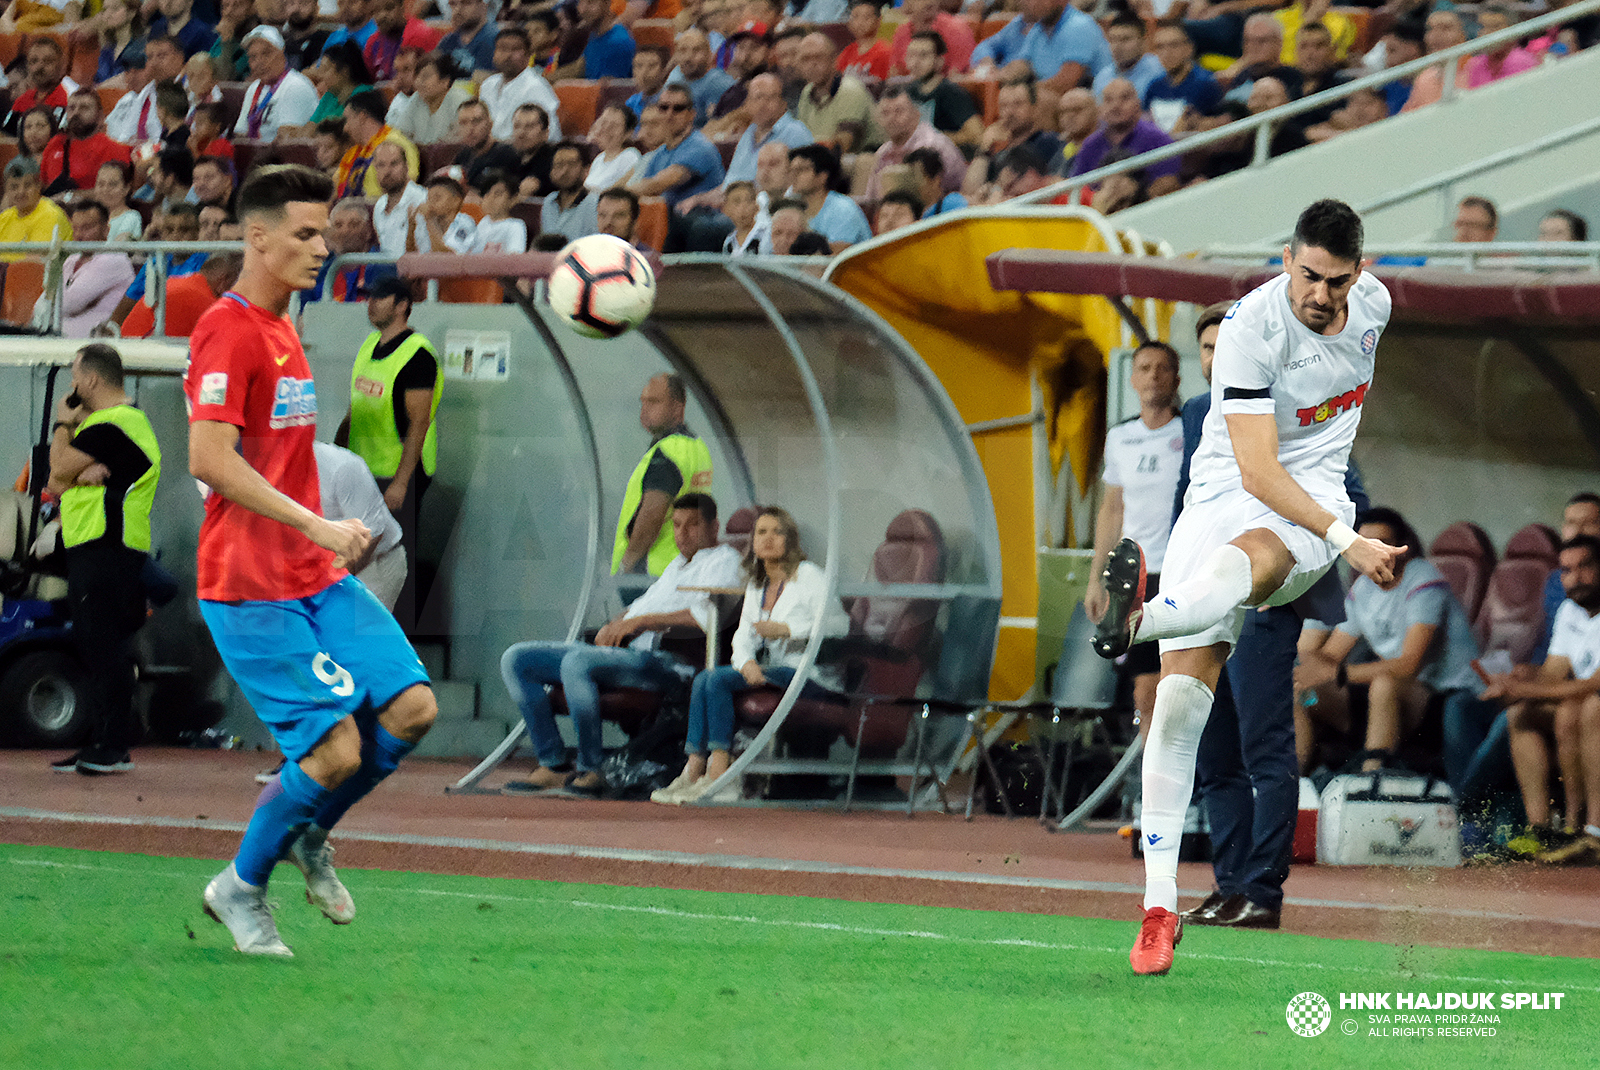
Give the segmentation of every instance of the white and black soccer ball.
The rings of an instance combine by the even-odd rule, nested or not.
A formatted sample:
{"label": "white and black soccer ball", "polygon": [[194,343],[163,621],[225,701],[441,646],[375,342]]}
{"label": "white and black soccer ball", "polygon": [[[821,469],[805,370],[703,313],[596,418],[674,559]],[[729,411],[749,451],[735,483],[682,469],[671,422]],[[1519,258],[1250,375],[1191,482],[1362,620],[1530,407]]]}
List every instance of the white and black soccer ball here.
{"label": "white and black soccer ball", "polygon": [[576,239],[561,250],[546,284],[550,306],[577,334],[593,338],[615,338],[642,323],[652,310],[656,289],[654,274],[647,261],[627,242],[611,235],[595,234]]}

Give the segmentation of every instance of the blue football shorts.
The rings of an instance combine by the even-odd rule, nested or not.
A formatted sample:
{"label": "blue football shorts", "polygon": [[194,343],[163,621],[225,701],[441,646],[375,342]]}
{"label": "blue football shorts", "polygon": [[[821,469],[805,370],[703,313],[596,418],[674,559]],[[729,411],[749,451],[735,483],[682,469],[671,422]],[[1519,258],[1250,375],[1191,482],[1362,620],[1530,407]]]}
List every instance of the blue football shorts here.
{"label": "blue football shorts", "polygon": [[347,576],[318,593],[297,600],[228,602],[200,600],[200,608],[225,666],[289,761],[299,761],[347,715],[369,720],[412,685],[430,683],[426,671],[396,620],[358,579]]}

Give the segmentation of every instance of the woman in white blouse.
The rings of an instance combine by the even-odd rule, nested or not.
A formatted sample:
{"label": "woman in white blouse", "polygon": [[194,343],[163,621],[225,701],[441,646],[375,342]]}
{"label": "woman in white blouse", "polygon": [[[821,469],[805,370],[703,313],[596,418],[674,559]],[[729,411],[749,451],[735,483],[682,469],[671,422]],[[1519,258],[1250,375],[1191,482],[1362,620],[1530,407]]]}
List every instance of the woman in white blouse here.
{"label": "woman in white blouse", "polygon": [[[839,600],[828,593],[823,569],[805,560],[793,518],[781,508],[765,506],[757,516],[744,566],[748,579],[740,621],[734,635],[732,664],[700,673],[693,682],[686,752],[689,758],[681,774],[670,785],[652,794],[652,800],[677,805],[696,800],[730,767],[735,693],[767,685],[786,687],[797,673],[819,606],[823,607],[821,630],[824,636],[844,635],[850,624]],[[817,698],[840,685],[835,671],[813,664],[805,684],[804,697]]]}
{"label": "woman in white blouse", "polygon": [[622,105],[612,105],[604,110],[591,126],[588,136],[597,153],[590,165],[585,187],[591,191],[602,192],[622,183],[642,158],[639,150],[625,145],[625,140],[637,121],[631,110]]}

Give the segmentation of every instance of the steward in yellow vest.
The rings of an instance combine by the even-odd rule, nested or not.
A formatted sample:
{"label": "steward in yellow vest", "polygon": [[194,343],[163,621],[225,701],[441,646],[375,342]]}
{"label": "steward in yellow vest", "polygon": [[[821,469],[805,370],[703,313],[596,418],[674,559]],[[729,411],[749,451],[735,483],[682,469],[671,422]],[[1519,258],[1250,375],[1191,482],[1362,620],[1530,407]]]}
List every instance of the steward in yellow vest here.
{"label": "steward in yellow vest", "polygon": [[435,421],[443,385],[442,366],[426,338],[408,328],[412,299],[408,283],[392,276],[379,279],[370,287],[367,308],[369,321],[376,328],[361,346],[352,370],[350,410],[335,441],[363,458],[379,484],[386,504],[399,522],[407,557],[408,579],[395,605],[395,617],[406,628],[415,622],[416,532],[420,501],[437,468],[437,431]]}
{"label": "steward in yellow vest", "polygon": [[634,469],[626,485],[613,548],[612,574],[639,573],[658,577],[678,554],[671,526],[671,503],[686,492],[710,493],[712,481],[712,460],[705,444],[683,425],[687,396],[680,376],[664,374],[651,378],[641,395],[641,425],[653,435],[651,445]]}
{"label": "steward in yellow vest", "polygon": [[140,736],[132,705],[135,671],[132,641],[147,615],[143,574],[151,544],[151,513],[161,469],[160,449],[149,421],[125,393],[121,357],[111,346],[95,343],[80,349],[72,366],[72,392],[59,403],[50,450],[50,487],[60,494],[62,537],[68,569],[68,597],[74,642],[78,649],[91,727],[90,746],[54,764],[55,769],[93,775],[131,771],[129,748]]}

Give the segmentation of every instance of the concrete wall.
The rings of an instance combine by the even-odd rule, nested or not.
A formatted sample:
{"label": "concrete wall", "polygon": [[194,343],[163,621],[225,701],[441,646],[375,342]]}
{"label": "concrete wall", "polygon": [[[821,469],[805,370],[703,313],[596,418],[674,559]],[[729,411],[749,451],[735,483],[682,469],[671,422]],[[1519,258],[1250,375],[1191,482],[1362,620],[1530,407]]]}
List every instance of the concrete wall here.
{"label": "concrete wall", "polygon": [[[1216,245],[1251,244],[1279,240],[1289,232],[1300,209],[1320,196],[1344,199],[1359,209],[1398,189],[1494,153],[1594,118],[1594,86],[1600,82],[1600,55],[1591,51],[1374,125],[1199,186],[1117,213],[1116,224],[1136,229],[1147,238],[1165,240],[1181,252]],[[1591,190],[1584,203],[1593,204],[1594,161],[1600,158],[1600,134],[1465,181],[1457,188],[1365,216],[1369,243],[1449,239],[1448,222],[1456,200],[1470,192],[1488,196],[1507,209],[1519,229],[1502,234],[1507,238],[1532,236],[1516,213],[1542,214],[1543,205],[1556,206],[1549,194],[1575,184]]]}

